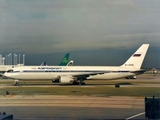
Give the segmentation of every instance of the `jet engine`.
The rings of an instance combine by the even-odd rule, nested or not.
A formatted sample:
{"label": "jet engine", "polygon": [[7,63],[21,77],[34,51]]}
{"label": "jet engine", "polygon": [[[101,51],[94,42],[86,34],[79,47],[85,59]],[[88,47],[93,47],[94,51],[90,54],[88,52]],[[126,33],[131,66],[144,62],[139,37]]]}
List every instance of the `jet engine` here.
{"label": "jet engine", "polygon": [[52,82],[55,83],[59,83],[60,82],[59,79],[53,79]]}
{"label": "jet engine", "polygon": [[128,77],[125,78],[128,79],[136,79],[138,77],[135,75]]}
{"label": "jet engine", "polygon": [[60,83],[73,83],[75,80],[76,79],[71,76],[60,76],[60,80],[59,78]]}
{"label": "jet engine", "polygon": [[138,77],[135,75],[130,78],[135,79]]}
{"label": "jet engine", "polygon": [[53,83],[59,83],[60,81],[60,76],[57,77],[52,80]]}

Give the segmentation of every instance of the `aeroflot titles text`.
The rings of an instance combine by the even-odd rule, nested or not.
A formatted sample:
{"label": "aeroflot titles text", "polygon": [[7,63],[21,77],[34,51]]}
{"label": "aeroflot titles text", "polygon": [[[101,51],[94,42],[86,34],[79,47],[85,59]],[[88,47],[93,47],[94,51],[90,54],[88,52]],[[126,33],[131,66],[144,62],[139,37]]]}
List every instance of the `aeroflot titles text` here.
{"label": "aeroflot titles text", "polygon": [[59,67],[40,67],[37,69],[49,69],[54,70],[52,69],[57,70],[61,70],[63,68]]}

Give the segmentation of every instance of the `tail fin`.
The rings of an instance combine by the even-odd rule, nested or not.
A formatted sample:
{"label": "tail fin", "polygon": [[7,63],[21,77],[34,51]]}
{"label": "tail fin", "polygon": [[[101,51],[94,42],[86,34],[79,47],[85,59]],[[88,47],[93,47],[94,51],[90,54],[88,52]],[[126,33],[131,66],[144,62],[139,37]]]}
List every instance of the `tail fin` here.
{"label": "tail fin", "polygon": [[141,68],[141,66],[143,62],[145,56],[149,46],[149,44],[144,44],[129,58],[122,66],[122,67],[137,68]]}
{"label": "tail fin", "polygon": [[66,66],[73,66],[73,62],[75,61],[72,60],[69,62],[68,63]]}
{"label": "tail fin", "polygon": [[62,60],[60,64],[58,65],[61,66],[66,66],[67,65],[70,53],[67,53],[63,59]]}
{"label": "tail fin", "polygon": [[39,66],[46,66],[46,62],[44,62]]}

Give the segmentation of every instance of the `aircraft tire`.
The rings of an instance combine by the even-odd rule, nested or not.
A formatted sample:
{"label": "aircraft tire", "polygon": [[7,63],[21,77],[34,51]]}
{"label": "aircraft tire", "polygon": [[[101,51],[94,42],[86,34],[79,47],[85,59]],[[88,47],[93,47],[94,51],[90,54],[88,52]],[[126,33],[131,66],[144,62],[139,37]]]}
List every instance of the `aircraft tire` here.
{"label": "aircraft tire", "polygon": [[82,85],[85,85],[85,82],[83,82]]}
{"label": "aircraft tire", "polygon": [[19,86],[19,83],[15,83],[15,86]]}

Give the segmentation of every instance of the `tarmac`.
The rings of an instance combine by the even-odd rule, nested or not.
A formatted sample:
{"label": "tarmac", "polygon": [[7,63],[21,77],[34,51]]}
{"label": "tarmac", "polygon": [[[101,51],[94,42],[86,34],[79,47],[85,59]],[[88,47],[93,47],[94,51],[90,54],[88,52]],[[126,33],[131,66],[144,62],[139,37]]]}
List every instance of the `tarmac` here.
{"label": "tarmac", "polygon": [[[81,96],[67,95],[69,96],[63,95],[45,95],[41,94],[43,95],[0,95],[0,112],[5,112],[8,114],[13,114],[13,116],[14,120],[69,120],[96,120],[117,119],[127,120],[140,119],[145,119],[145,112],[144,97],[140,97],[118,96],[107,96],[103,97],[99,96]],[[131,86],[126,85],[125,87],[132,87],[141,86],[146,87],[150,86],[155,87],[159,87],[160,85],[160,84],[156,84],[153,82],[159,82],[159,76],[155,76],[151,75],[151,76],[144,75],[140,77],[136,80],[145,82],[152,80],[152,84],[139,84]],[[11,85],[1,85],[1,88],[10,86]],[[47,87],[47,85],[40,85],[40,87]],[[32,88],[33,87],[29,86],[28,87],[32,89]],[[58,85],[53,86],[53,87],[57,86],[58,88]],[[26,84],[25,87],[27,87],[27,86]],[[91,85],[86,85],[89,86]],[[97,85],[92,85],[95,86]]]}
{"label": "tarmac", "polygon": [[[0,106],[0,111],[4,111],[8,114],[13,114],[14,116],[14,120],[45,120],[49,120],[53,119],[57,120],[66,119],[72,120],[70,119],[79,119],[83,120],[94,119],[126,119],[134,115],[145,112],[144,111],[144,100],[143,98],[133,97],[120,97],[116,96],[110,97],[99,97],[77,96],[61,96],[49,95],[27,96],[20,95],[12,96],[14,95],[10,95],[6,96],[1,96],[0,99],[1,99]],[[144,118],[144,113],[143,115],[136,117],[139,118]]]}

